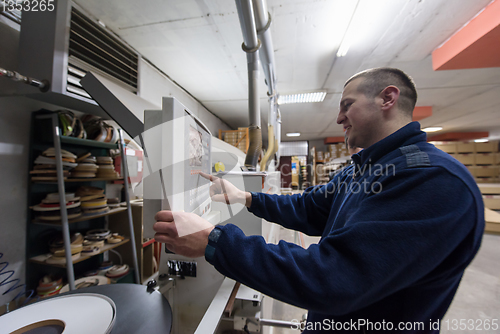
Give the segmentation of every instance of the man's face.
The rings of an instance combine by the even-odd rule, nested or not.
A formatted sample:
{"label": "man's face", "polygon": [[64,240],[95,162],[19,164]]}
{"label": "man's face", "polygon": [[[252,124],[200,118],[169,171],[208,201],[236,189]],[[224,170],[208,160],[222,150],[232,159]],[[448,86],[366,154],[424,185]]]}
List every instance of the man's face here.
{"label": "man's face", "polygon": [[358,85],[362,82],[363,78],[357,78],[349,83],[344,89],[340,104],[340,108],[337,120],[337,124],[342,124],[345,131],[345,134],[348,138],[348,143],[350,147],[355,147],[366,148],[373,144],[377,141],[376,136],[377,128],[379,124],[379,113],[376,104],[376,98],[370,98],[361,93],[357,89]]}

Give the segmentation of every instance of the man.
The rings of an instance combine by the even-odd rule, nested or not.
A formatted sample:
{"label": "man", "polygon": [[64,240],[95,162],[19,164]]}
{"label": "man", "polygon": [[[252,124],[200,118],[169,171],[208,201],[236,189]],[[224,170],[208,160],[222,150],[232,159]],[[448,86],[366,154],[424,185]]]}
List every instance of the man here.
{"label": "man", "polygon": [[[354,164],[326,185],[308,189],[303,195],[282,196],[240,191],[227,182],[211,176],[213,200],[245,204],[255,215],[310,235],[322,236],[320,242],[306,249],[281,241],[278,245],[266,244],[261,236],[246,236],[232,224],[213,227],[199,217],[191,214],[162,211],[157,214],[156,239],[177,253],[189,256],[204,256],[221,273],[274,298],[309,310],[306,333],[331,331],[351,333],[390,332],[439,333],[438,320],[442,319],[452,300],[464,271],[478,250],[484,228],[484,210],[480,193],[473,179],[463,165],[426,142],[426,135],[411,118],[417,97],[414,82],[403,71],[391,68],[377,68],[358,73],[345,83],[337,123],[344,126],[350,147],[364,147],[360,153],[353,155]],[[188,223],[202,231],[181,238],[177,236],[176,227]],[[222,182],[226,193],[220,192]]]}

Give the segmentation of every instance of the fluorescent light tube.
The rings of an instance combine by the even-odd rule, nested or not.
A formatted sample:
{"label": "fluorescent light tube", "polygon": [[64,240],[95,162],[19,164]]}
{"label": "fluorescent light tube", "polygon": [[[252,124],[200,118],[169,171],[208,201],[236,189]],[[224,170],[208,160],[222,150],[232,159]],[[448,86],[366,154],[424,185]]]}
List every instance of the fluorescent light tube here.
{"label": "fluorescent light tube", "polygon": [[435,132],[439,131],[443,129],[442,127],[429,127],[422,129],[422,131],[427,132]]}
{"label": "fluorescent light tube", "polygon": [[300,136],[300,133],[287,133],[286,136],[291,137],[296,137]]}
{"label": "fluorescent light tube", "polygon": [[287,95],[280,95],[278,99],[278,104],[283,105],[281,104],[300,103],[311,103],[322,102],[325,98],[327,93],[325,92],[314,92],[310,93],[303,93]]}

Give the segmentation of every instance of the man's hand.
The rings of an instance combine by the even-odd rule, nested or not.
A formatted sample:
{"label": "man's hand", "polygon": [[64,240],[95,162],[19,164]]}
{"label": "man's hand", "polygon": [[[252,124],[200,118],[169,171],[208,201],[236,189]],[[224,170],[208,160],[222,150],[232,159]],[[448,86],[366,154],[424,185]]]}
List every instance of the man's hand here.
{"label": "man's hand", "polygon": [[165,211],[158,212],[155,216],[156,222],[152,228],[156,231],[155,240],[159,242],[165,243],[165,247],[171,251],[177,254],[192,258],[204,256],[205,249],[208,243],[208,236],[214,227],[208,221],[193,213],[179,212]]}
{"label": "man's hand", "polygon": [[240,190],[228,181],[211,175],[200,172],[200,176],[201,176],[209,180],[213,183],[210,188],[210,195],[213,201],[218,202],[229,204],[234,204],[238,203],[250,207],[251,203],[251,193]]}

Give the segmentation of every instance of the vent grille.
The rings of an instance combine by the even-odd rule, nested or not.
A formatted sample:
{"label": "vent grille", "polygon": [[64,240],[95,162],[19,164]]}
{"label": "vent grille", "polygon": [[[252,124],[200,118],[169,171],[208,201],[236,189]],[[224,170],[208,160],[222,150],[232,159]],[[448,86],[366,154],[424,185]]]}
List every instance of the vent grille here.
{"label": "vent grille", "polygon": [[67,90],[72,93],[87,97],[91,97],[80,87],[79,81],[85,74],[85,70],[72,64],[71,59],[75,58],[119,80],[137,92],[138,82],[138,55],[112,35],[74,8],[72,8],[70,30],[69,53],[70,63],[68,66],[68,73]]}
{"label": "vent grille", "polygon": [[67,91],[87,98],[92,99],[92,98],[83,88],[80,83],[80,80],[85,76],[86,72],[82,69],[72,64],[70,59],[70,64],[68,64],[68,68],[67,87],[66,86]]}
{"label": "vent grille", "polygon": [[[0,5],[1,10],[0,15],[4,16],[9,19],[18,24],[21,24],[21,14],[23,13],[15,8],[15,4],[8,4],[4,2],[3,1]],[[18,4],[22,4],[19,1]]]}

